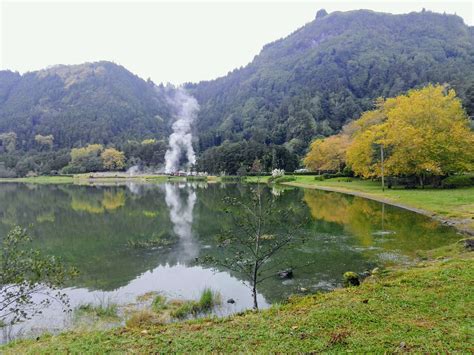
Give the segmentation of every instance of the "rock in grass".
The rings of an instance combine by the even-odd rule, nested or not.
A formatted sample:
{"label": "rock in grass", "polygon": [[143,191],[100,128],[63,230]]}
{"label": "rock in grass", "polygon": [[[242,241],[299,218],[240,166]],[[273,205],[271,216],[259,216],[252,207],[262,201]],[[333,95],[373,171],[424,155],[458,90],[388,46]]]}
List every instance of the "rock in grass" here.
{"label": "rock in grass", "polygon": [[359,286],[360,284],[359,276],[358,274],[354,272],[348,271],[343,274],[343,278],[344,284],[346,287],[355,286]]}
{"label": "rock in grass", "polygon": [[464,247],[470,251],[473,251],[474,249],[474,239],[466,239],[464,242]]}
{"label": "rock in grass", "polygon": [[293,276],[293,270],[291,269],[287,269],[278,272],[278,276],[282,279],[291,279]]}

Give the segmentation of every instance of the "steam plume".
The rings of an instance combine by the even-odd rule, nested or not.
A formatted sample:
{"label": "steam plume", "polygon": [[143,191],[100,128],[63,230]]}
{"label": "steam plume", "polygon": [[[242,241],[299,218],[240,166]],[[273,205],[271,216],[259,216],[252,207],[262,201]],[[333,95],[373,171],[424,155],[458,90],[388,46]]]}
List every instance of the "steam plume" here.
{"label": "steam plume", "polygon": [[191,125],[199,109],[199,105],[196,99],[188,94],[187,93],[184,88],[179,87],[176,90],[172,98],[169,99],[171,103],[176,109],[175,121],[172,126],[173,132],[169,138],[169,147],[165,155],[165,172],[168,173],[176,172],[180,166],[180,158],[183,152],[186,154],[187,162],[187,169],[189,170],[191,166],[195,164],[196,160],[195,153],[192,144],[192,140]]}

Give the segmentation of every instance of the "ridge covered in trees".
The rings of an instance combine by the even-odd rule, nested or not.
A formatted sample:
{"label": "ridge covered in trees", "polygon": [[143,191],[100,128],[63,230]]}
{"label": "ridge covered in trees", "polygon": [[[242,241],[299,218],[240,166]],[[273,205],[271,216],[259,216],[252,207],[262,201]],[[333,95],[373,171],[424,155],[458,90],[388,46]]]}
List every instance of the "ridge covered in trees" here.
{"label": "ridge covered in trees", "polygon": [[[474,29],[464,24],[459,16],[424,12],[396,15],[361,10],[357,11],[328,13],[319,10],[316,19],[284,38],[266,45],[250,64],[218,79],[185,86],[197,99],[201,108],[194,125],[194,145],[198,155],[198,168],[215,174],[225,170],[227,174],[247,173],[257,158],[263,163],[265,170],[276,168],[294,170],[314,139],[338,133],[343,126],[374,107],[375,99],[379,97],[393,97],[410,89],[433,83],[449,84],[459,96],[468,115],[474,116]],[[120,167],[139,165],[156,167],[163,163],[168,137],[170,133],[173,109],[167,99],[168,87],[143,80],[117,64],[103,61],[78,65],[61,65],[21,75],[10,71],[0,71],[0,176],[23,176],[28,173],[45,174],[60,170],[71,163],[71,150],[97,144],[123,152],[125,161]],[[83,165],[75,170],[88,170]]]}
{"label": "ridge covered in trees", "polygon": [[234,71],[222,78],[189,86],[201,105],[197,126],[199,134],[199,151],[204,151],[213,146],[218,146],[227,141],[253,140],[260,143],[283,145],[299,155],[304,154],[310,142],[317,136],[328,136],[338,132],[346,124],[372,108],[376,97],[393,97],[410,89],[424,86],[430,83],[449,83],[463,100],[470,115],[474,115],[474,31],[457,16],[433,13],[426,11],[401,15],[394,15],[364,10],[346,12],[322,13],[314,20],[285,38],[266,45],[250,64]]}

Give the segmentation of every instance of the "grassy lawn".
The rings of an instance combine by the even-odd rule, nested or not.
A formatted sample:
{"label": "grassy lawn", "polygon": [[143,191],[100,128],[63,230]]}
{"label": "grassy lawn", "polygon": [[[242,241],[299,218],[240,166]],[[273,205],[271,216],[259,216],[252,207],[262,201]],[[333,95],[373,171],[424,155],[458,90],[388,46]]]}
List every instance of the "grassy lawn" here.
{"label": "grassy lawn", "polygon": [[163,325],[142,325],[138,328],[128,327],[105,331],[71,332],[56,336],[43,336],[37,340],[26,340],[10,344],[0,349],[3,353],[46,353],[69,352],[75,353],[136,352],[140,353],[157,352],[171,353],[176,352],[324,352],[336,353],[349,350],[356,352],[393,352],[402,351],[425,352],[454,352],[471,353],[474,349],[473,337],[474,297],[472,293],[474,264],[473,253],[466,251],[458,244],[435,251],[429,259],[413,267],[389,269],[371,277],[359,287],[337,290],[327,293],[295,298],[285,305],[276,306],[258,313],[249,312],[224,319],[206,319]]}
{"label": "grassy lawn", "polygon": [[5,182],[18,182],[26,183],[49,184],[64,184],[73,183],[74,180],[72,176],[40,176],[36,177],[14,178],[0,178],[0,183]]}
{"label": "grassy lawn", "polygon": [[[459,224],[468,228],[474,230],[474,187],[451,189],[387,189],[383,192],[379,182],[355,179],[350,182],[344,181],[346,179],[336,178],[320,181],[316,181],[313,176],[297,176],[294,182],[284,183],[288,185],[297,186],[308,188],[320,188],[349,193],[354,193],[362,196],[369,197],[409,207],[426,211],[443,218],[456,219]],[[246,181],[256,182],[257,177],[250,177]],[[261,181],[266,182],[269,177],[261,177]]]}

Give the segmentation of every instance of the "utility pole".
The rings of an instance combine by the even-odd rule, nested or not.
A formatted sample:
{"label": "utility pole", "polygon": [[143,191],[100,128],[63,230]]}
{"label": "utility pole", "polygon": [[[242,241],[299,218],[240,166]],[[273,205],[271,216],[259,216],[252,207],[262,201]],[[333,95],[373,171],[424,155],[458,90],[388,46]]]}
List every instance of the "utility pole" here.
{"label": "utility pole", "polygon": [[382,191],[384,192],[384,160],[384,152],[383,145],[379,146],[381,147],[381,169],[382,187]]}

